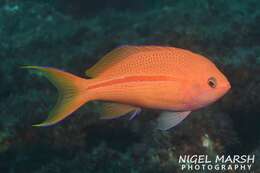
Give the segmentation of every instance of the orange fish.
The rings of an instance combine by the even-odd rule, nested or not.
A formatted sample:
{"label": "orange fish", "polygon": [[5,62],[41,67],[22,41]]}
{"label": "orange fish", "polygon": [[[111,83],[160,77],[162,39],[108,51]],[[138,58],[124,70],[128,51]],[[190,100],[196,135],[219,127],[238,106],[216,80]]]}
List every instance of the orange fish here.
{"label": "orange fish", "polygon": [[47,119],[42,123],[34,126],[47,126],[52,125],[64,119],[77,109],[87,102],[95,100],[110,102],[104,104],[102,115],[102,119],[111,119],[119,117],[131,112],[133,112],[132,118],[143,108],[157,109],[165,111],[157,118],[157,128],[163,130],[169,129],[181,122],[192,111],[208,105],[223,96],[231,87],[227,79],[210,60],[198,54],[183,49],[171,47],[149,46],[123,46],[113,50],[107,54],[95,65],[86,71],[86,75],[92,79],[81,78],[66,72],[49,67],[25,66],[24,68],[34,69],[41,72],[58,88],[59,95],[57,103],[50,113]]}

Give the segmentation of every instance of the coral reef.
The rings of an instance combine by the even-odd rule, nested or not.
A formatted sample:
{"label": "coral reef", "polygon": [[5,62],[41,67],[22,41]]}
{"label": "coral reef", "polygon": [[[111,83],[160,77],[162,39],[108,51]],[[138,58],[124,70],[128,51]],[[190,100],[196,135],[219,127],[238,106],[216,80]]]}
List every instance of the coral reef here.
{"label": "coral reef", "polygon": [[[141,3],[137,0],[124,2],[116,0],[112,4],[105,0],[99,0],[92,3],[81,0],[72,1],[64,0],[55,1],[11,0],[0,1],[0,60],[0,79],[1,83],[0,98],[0,172],[29,172],[43,173],[78,172],[113,173],[117,172],[134,173],[164,173],[181,172],[178,163],[178,156],[184,154],[207,154],[213,157],[215,154],[254,153],[258,159],[254,167],[254,171],[259,170],[259,151],[260,137],[259,133],[260,75],[260,25],[260,4],[257,0],[245,1],[225,0],[213,1],[171,0],[155,1],[145,1]],[[100,121],[98,117],[98,102],[89,103],[60,124],[47,128],[34,128],[30,126],[45,119],[45,115],[54,103],[57,95],[55,90],[45,79],[40,76],[31,75],[19,67],[23,65],[35,65],[52,66],[71,72],[80,76],[84,76],[84,70],[94,64],[100,57],[113,48],[126,44],[146,44],[167,45],[185,48],[209,57],[215,62],[228,77],[232,85],[232,90],[222,99],[213,105],[195,112],[174,129],[164,132],[154,130],[154,119],[159,113],[148,109],[131,121],[123,117],[117,120],[109,121]]]}

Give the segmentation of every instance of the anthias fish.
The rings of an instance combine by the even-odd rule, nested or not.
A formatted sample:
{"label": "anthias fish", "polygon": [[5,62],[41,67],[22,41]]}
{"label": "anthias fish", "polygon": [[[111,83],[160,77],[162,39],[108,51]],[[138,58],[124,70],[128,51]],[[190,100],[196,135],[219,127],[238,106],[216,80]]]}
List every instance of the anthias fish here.
{"label": "anthias fish", "polygon": [[98,100],[99,101],[105,101],[103,108],[102,115],[102,119],[114,119],[132,112],[132,119],[143,108],[158,109],[163,111],[157,120],[157,129],[166,130],[171,128],[178,124],[194,110],[204,107],[215,101],[224,95],[231,87],[227,79],[210,60],[201,55],[183,49],[172,47],[148,46],[123,46],[113,50],[106,55],[90,69],[86,70],[86,74],[90,79],[78,77],[74,75],[54,68],[34,66],[25,66],[25,68],[34,69],[39,71],[51,81],[58,90],[59,94],[58,100],[56,104],[45,121],[34,126],[47,126],[52,125],[64,119],[88,101]]}

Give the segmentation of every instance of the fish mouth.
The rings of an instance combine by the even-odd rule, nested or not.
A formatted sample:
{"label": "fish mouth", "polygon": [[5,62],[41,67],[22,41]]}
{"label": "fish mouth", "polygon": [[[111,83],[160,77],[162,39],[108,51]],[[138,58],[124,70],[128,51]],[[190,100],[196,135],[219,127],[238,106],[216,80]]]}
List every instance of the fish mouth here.
{"label": "fish mouth", "polygon": [[222,97],[223,96],[228,93],[228,92],[231,88],[231,86],[229,82],[225,83],[224,85],[220,86],[217,92],[218,94],[218,98]]}
{"label": "fish mouth", "polygon": [[231,85],[228,81],[228,90],[231,89]]}
{"label": "fish mouth", "polygon": [[228,81],[224,87],[225,91],[226,89],[226,92],[230,90],[231,89],[231,85]]}
{"label": "fish mouth", "polygon": [[228,92],[231,88],[231,83],[230,85],[229,81],[226,81],[223,85],[219,86],[219,89],[223,91],[224,91],[224,93]]}

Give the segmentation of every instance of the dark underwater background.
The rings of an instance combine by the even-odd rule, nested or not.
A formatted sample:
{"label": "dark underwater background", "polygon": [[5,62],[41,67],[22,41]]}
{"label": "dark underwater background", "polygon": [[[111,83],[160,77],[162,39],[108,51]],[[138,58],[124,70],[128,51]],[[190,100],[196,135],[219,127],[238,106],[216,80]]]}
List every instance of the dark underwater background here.
{"label": "dark underwater background", "polygon": [[[244,0],[203,0],[199,1],[185,0],[52,0],[1,0],[0,5],[0,136],[0,173],[170,173],[181,172],[178,162],[179,155],[190,154],[206,154],[213,157],[217,154],[255,154],[256,162],[253,166],[254,172],[260,172],[260,40],[260,0]],[[84,71],[95,63],[106,53],[114,48],[125,44],[132,45],[159,45],[181,47],[201,54],[213,60],[231,82],[232,88],[223,98],[212,105],[195,112],[176,127],[166,132],[154,130],[154,121],[159,111],[145,110],[131,122],[126,116],[116,120],[106,121],[99,120],[98,110],[99,106],[97,102],[91,102],[81,108],[63,122],[47,128],[37,128],[30,126],[45,119],[48,112],[55,102],[57,95],[55,88],[44,78],[29,71],[20,68],[21,65],[35,65],[55,67],[75,74],[84,77]]]}

